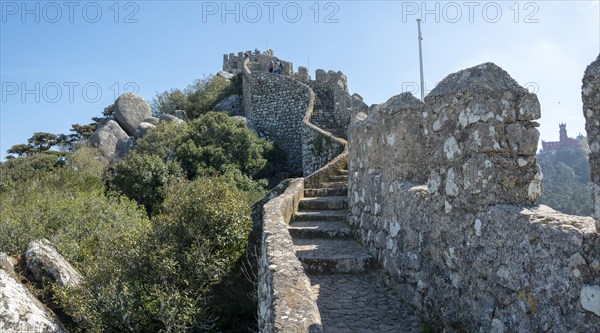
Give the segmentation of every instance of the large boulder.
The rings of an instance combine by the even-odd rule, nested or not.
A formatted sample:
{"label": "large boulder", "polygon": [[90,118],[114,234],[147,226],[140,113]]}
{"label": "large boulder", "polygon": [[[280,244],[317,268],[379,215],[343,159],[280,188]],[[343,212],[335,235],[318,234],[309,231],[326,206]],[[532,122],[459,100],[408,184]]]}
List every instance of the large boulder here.
{"label": "large boulder", "polygon": [[146,118],[142,121],[156,126],[158,126],[160,121],[159,118],[152,116]]}
{"label": "large boulder", "polygon": [[116,100],[114,106],[114,115],[115,119],[125,131],[128,135],[133,136],[138,125],[145,119],[151,115],[151,109],[148,103],[141,97],[134,93],[125,93]]}
{"label": "large boulder", "polygon": [[6,253],[0,252],[0,269],[3,269],[8,272],[13,273],[14,273],[14,269],[15,261],[12,257],[8,256]]}
{"label": "large boulder", "polygon": [[225,79],[226,80],[230,80],[236,75],[225,71],[221,71],[217,73],[217,76],[219,76]]}
{"label": "large boulder", "polygon": [[146,122],[141,122],[135,132],[135,138],[140,138],[144,136],[147,132],[149,130],[153,128],[156,128],[156,125]]}
{"label": "large boulder", "polygon": [[174,115],[178,118],[187,122],[189,119],[186,112],[183,110],[176,110],[174,113]]}
{"label": "large boulder", "polygon": [[240,95],[231,95],[218,103],[213,109],[215,111],[224,112],[231,116],[238,116],[243,115],[242,98]]}
{"label": "large boulder", "polygon": [[46,239],[31,241],[25,253],[25,260],[27,269],[35,279],[38,282],[45,284],[46,282],[57,283],[62,287],[77,287],[82,281],[82,276],[62,257],[51,243]]}
{"label": "large boulder", "polygon": [[117,162],[126,159],[129,155],[135,145],[135,138],[133,137],[129,137],[126,139],[120,139],[118,142],[116,146],[115,155],[113,162]]}
{"label": "large boulder", "polygon": [[0,269],[0,332],[31,332],[44,333],[48,332],[57,333],[66,331],[57,317],[34,297],[29,290],[25,287],[12,275],[3,269]]}
{"label": "large boulder", "polygon": [[127,134],[119,125],[115,120],[107,120],[102,122],[101,122],[90,138],[91,143],[99,148],[105,158],[112,162],[118,159],[116,156],[117,146],[120,141],[125,141],[129,140],[129,136]]}
{"label": "large boulder", "polygon": [[185,122],[185,121],[173,115],[165,114],[161,114],[159,117],[160,122],[165,122],[170,123],[172,122],[178,125],[184,124]]}
{"label": "large boulder", "polygon": [[251,120],[245,117],[241,116],[233,116],[232,118],[244,124],[253,132],[258,135],[258,133]]}

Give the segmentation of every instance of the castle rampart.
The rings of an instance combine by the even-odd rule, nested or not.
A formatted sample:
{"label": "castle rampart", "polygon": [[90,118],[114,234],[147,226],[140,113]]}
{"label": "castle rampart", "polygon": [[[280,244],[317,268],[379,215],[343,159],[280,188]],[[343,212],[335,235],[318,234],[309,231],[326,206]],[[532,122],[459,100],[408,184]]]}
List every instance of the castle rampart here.
{"label": "castle rampart", "polygon": [[268,65],[275,57],[271,50],[264,53],[258,51],[224,55],[224,70],[235,73],[243,70],[243,103],[246,117],[250,119],[261,136],[271,141],[277,142],[286,153],[288,170],[294,173],[308,175],[322,167],[336,156],[344,151],[345,140],[338,140],[346,137],[346,130],[352,116],[361,111],[366,111],[367,107],[359,95],[349,96],[346,76],[340,72],[316,70],[315,81],[311,79],[306,68],[300,67],[298,73],[293,73],[293,64],[283,61],[285,69],[282,75],[268,72]]}
{"label": "castle rampart", "polygon": [[593,199],[594,206],[593,213],[596,219],[596,229],[600,233],[600,55],[596,60],[587,67],[583,79],[582,93],[583,107],[583,111],[586,121],[586,130],[588,134],[588,140],[590,149],[589,160],[591,171],[591,175]]}
{"label": "castle rampart", "polygon": [[536,119],[541,116],[537,97],[518,85],[506,72],[493,64],[487,63],[449,75],[421,102],[408,94],[397,96],[354,119],[348,131],[349,153],[349,193],[350,221],[355,228],[355,233],[377,258],[393,285],[401,292],[405,299],[434,317],[451,330],[475,332],[600,332],[600,237],[591,218],[565,215],[535,203],[541,192],[541,175],[535,159],[538,136]]}

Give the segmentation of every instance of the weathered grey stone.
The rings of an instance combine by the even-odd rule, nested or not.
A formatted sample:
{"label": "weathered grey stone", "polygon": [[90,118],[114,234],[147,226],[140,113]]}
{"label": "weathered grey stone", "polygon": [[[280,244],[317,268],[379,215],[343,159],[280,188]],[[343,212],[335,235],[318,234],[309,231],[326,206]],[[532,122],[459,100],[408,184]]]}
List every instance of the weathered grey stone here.
{"label": "weathered grey stone", "polygon": [[90,137],[90,141],[93,145],[97,146],[105,158],[112,162],[116,161],[116,152],[118,143],[123,140],[127,141],[129,137],[126,132],[122,129],[116,121],[112,120],[107,120],[100,123],[94,133]]}
{"label": "weathered grey stone", "polygon": [[584,309],[593,313],[600,318],[600,286],[596,285],[592,286],[584,286],[581,290],[581,296],[580,294],[581,301],[581,305]]}
{"label": "weathered grey stone", "polygon": [[216,74],[219,76],[227,80],[231,80],[235,75],[235,74],[230,73],[226,71],[220,71]]}
{"label": "weathered grey stone", "polygon": [[297,209],[298,203],[303,195],[303,179],[295,179],[290,181],[289,185],[283,194],[271,200],[264,205],[261,253],[259,263],[258,302],[258,324],[261,332],[305,332],[316,333],[323,332],[319,310],[313,297],[309,278],[307,277],[301,264],[295,256],[292,239],[287,229],[288,222]]}
{"label": "weathered grey stone", "polygon": [[158,126],[160,122],[160,119],[156,117],[151,116],[144,119],[143,122],[145,122],[153,125]]}
{"label": "weathered grey stone", "polygon": [[16,260],[10,256],[3,252],[0,252],[0,269],[4,269],[6,271],[10,273],[14,273],[14,266],[16,262]]}
{"label": "weathered grey stone", "polygon": [[138,127],[135,132],[135,138],[140,138],[144,136],[147,132],[149,130],[153,128],[156,128],[156,125],[150,124],[152,123],[142,122]]}
{"label": "weathered grey stone", "polygon": [[175,116],[167,114],[160,114],[159,117],[160,122],[174,123],[178,125],[185,124],[185,121]]}
{"label": "weathered grey stone", "polygon": [[146,100],[134,93],[125,93],[116,100],[114,104],[114,115],[115,119],[127,134],[133,136],[138,125],[151,114],[151,109]]}
{"label": "weathered grey stone", "polygon": [[219,102],[213,109],[219,112],[224,112],[231,116],[240,116],[244,115],[242,104],[242,97],[239,95],[232,95],[227,97]]}
{"label": "weathered grey stone", "polygon": [[593,184],[592,193],[594,206],[593,213],[596,219],[596,229],[600,233],[600,54],[596,60],[589,65],[586,70],[583,79],[582,93],[583,109],[584,116],[586,120],[586,128],[590,150],[589,158],[591,178]]}
{"label": "weathered grey stone", "polygon": [[56,316],[36,299],[27,288],[20,283],[8,272],[0,268],[0,331],[5,332],[23,332],[56,333],[66,332],[62,324]]}
{"label": "weathered grey stone", "polygon": [[37,281],[43,284],[48,282],[52,283],[56,282],[62,287],[77,287],[82,281],[82,276],[60,255],[52,244],[46,239],[35,241],[30,243],[24,255],[25,257],[27,269]]}
{"label": "weathered grey stone", "polygon": [[134,137],[129,137],[126,139],[119,139],[116,146],[114,162],[117,162],[126,159],[129,155],[135,145],[135,141]]}
{"label": "weathered grey stone", "polygon": [[541,194],[541,174],[535,160],[539,133],[537,129],[538,124],[532,121],[540,117],[539,103],[536,96],[517,84],[504,70],[490,62],[451,74],[440,82],[425,99],[425,107],[423,115],[423,123],[426,145],[429,152],[429,168],[432,177],[441,177],[441,182],[436,192],[440,195],[439,199],[449,210],[456,209],[477,210],[496,203],[518,203],[527,204],[534,203]]}
{"label": "weathered grey stone", "polygon": [[[542,175],[535,161],[535,145],[539,137],[533,121],[540,114],[537,99],[519,86],[502,70],[492,64],[484,64],[448,76],[425,100],[421,119],[408,120],[412,111],[381,105],[371,107],[368,118],[361,112],[349,128],[349,175],[348,204],[351,208],[349,219],[361,241],[375,255],[402,297],[447,327],[462,327],[463,331],[502,332],[558,331],[600,332],[600,319],[593,313],[596,286],[600,285],[600,234],[596,232],[593,218],[564,215],[545,206],[529,206],[540,196]],[[403,177],[403,168],[424,169],[429,176],[426,182],[418,176]],[[408,133],[414,137],[405,141],[399,133]],[[418,116],[418,103],[414,103],[413,115]],[[421,147],[425,148],[422,153],[413,153]]]}
{"label": "weathered grey stone", "polygon": [[252,121],[245,117],[241,116],[234,116],[233,119],[237,120],[242,123],[246,125],[251,131],[257,134],[258,134],[252,122]]}
{"label": "weathered grey stone", "polygon": [[183,110],[176,110],[174,113],[175,116],[180,119],[186,122],[189,120],[189,119],[186,112]]}

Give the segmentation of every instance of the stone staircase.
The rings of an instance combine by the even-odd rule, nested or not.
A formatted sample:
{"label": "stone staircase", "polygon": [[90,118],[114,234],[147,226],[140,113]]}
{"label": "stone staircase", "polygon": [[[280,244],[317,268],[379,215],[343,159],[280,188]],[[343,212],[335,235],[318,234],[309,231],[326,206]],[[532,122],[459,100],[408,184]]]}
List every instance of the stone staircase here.
{"label": "stone staircase", "polygon": [[347,193],[348,170],[339,170],[336,174],[320,184],[320,188],[308,188],[304,190],[304,199],[300,201],[298,210],[289,226],[289,231],[292,237],[296,254],[310,279],[321,317],[325,332],[343,333],[350,332],[419,332],[419,318],[408,305],[399,299],[394,291],[385,286],[380,272],[376,267],[376,260],[354,238],[346,219],[348,210]]}

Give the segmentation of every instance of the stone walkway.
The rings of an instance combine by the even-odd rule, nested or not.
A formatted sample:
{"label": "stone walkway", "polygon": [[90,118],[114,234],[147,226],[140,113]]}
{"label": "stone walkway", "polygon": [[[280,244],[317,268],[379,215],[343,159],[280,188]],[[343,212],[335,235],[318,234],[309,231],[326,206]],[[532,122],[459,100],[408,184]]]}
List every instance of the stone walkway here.
{"label": "stone walkway", "polygon": [[353,238],[351,230],[345,221],[347,210],[347,170],[340,170],[337,175],[332,176],[327,182],[322,182],[319,189],[305,189],[305,198],[300,202],[299,210],[289,228],[294,244],[296,254],[310,278],[315,298],[320,311],[324,332],[329,333],[339,333],[384,332],[405,333],[420,332],[419,318],[412,308],[401,300],[392,289],[384,284],[381,273],[375,266],[375,259]]}
{"label": "stone walkway", "polygon": [[385,286],[379,273],[375,272],[359,275],[349,275],[345,274],[333,275],[310,275],[314,291],[317,296],[317,304],[320,311],[325,332],[343,333],[370,332],[418,333],[420,328],[418,315],[405,303],[400,300],[394,291]]}

